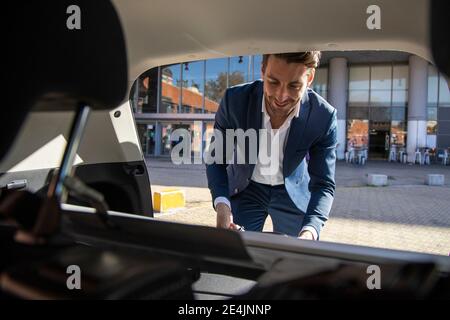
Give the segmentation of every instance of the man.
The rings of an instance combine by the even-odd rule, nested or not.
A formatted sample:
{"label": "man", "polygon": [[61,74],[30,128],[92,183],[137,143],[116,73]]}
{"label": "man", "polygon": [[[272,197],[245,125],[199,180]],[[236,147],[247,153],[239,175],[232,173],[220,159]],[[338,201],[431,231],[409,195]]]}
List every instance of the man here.
{"label": "man", "polygon": [[[241,226],[250,231],[262,231],[267,215],[271,216],[275,232],[312,240],[318,240],[321,230],[329,215],[335,193],[336,129],[337,123],[336,110],[314,91],[308,88],[314,80],[315,68],[319,65],[320,51],[264,55],[262,65],[262,80],[230,88],[225,93],[215,117],[215,129],[222,134],[226,145],[227,129],[257,130],[266,134],[258,135],[257,146],[258,156],[254,164],[248,161],[242,165],[236,162],[237,147],[235,147],[233,163],[224,162],[207,165],[207,178],[217,216],[217,227],[237,230]],[[263,161],[262,154],[270,154],[270,158],[276,165],[274,170],[267,170],[270,165]],[[248,150],[245,150],[245,159],[249,159]],[[308,164],[304,157],[309,154]]]}

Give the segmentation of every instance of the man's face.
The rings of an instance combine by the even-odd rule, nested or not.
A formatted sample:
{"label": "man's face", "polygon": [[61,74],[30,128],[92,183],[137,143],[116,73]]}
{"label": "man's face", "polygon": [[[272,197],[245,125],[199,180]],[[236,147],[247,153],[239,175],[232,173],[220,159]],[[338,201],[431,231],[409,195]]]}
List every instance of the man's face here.
{"label": "man's face", "polygon": [[286,115],[292,110],[303,95],[306,89],[312,82],[314,78],[314,69],[309,68],[303,64],[299,63],[288,63],[284,60],[271,55],[268,59],[266,66],[262,68],[262,75],[264,82],[264,95],[267,107],[269,107],[272,114],[277,115]]}

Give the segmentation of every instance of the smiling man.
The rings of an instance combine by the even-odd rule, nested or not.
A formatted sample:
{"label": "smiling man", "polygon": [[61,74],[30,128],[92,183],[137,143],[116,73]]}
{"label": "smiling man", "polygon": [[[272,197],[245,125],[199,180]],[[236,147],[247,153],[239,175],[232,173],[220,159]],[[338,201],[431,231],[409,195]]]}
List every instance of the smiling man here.
{"label": "smiling man", "polygon": [[[245,154],[246,163],[229,162],[223,161],[207,165],[207,178],[217,216],[217,227],[237,230],[241,226],[250,231],[262,231],[267,215],[271,216],[275,232],[312,240],[318,240],[321,230],[328,218],[334,197],[335,187],[336,136],[337,128],[336,110],[310,88],[320,57],[320,51],[264,55],[262,65],[262,80],[230,88],[225,93],[215,118],[215,129],[222,134],[225,146],[230,137],[226,134],[229,129],[255,130],[264,134],[258,134],[257,149],[258,155],[254,164],[251,160],[252,155]],[[268,155],[273,163],[265,163],[263,155]],[[234,149],[234,161],[237,153]],[[230,143],[236,145],[235,140]]]}

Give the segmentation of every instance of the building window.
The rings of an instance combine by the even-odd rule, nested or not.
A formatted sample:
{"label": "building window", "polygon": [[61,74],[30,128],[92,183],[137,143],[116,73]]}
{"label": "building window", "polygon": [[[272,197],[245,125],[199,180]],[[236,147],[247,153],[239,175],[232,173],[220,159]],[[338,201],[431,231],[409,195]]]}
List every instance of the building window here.
{"label": "building window", "polygon": [[428,84],[427,103],[428,107],[437,107],[438,103],[438,90],[439,84],[438,86],[439,80],[438,73],[435,67],[431,65],[428,65]]}
{"label": "building window", "polygon": [[391,124],[391,142],[390,140],[391,145],[397,147],[397,148],[401,148],[406,146],[406,139],[407,133],[406,122],[404,121],[392,121]]}
{"label": "building window", "polygon": [[351,119],[358,119],[362,120],[369,119],[369,108],[367,107],[349,107],[348,110],[348,118]]}
{"label": "building window", "polygon": [[449,88],[450,84],[449,79],[447,79],[441,74],[439,78],[439,96],[438,101],[439,107],[450,107],[450,90]]}
{"label": "building window", "polygon": [[262,55],[255,55],[257,56],[253,56],[252,71],[253,72],[252,81],[259,80],[257,79],[262,79],[261,66],[262,68]]}
{"label": "building window", "polygon": [[392,107],[406,107],[408,99],[408,91],[409,67],[406,65],[394,65],[393,68],[392,91]]}
{"label": "building window", "polygon": [[198,62],[188,62],[183,64],[182,73],[183,73],[182,90],[182,103],[184,107],[183,113],[201,113],[203,108],[204,98],[204,61]]}
{"label": "building window", "polygon": [[[440,108],[450,107],[450,93],[448,80],[441,74],[437,71],[436,67],[430,64],[428,67],[428,85],[427,108],[427,146],[431,148],[436,148],[438,139],[438,130],[443,131],[444,128],[447,121],[443,120],[441,123],[437,123],[439,110],[444,110]],[[440,132],[440,138],[446,135]]]}
{"label": "building window", "polygon": [[443,75],[438,73],[437,69],[432,65],[428,65],[428,89],[427,104],[428,108],[446,107],[450,107],[450,96],[449,83],[447,79]]}
{"label": "building window", "polygon": [[437,121],[427,121],[427,134],[430,135],[436,135],[437,133]]}
{"label": "building window", "polygon": [[155,142],[155,124],[153,123],[147,124],[143,124],[139,123],[138,125],[137,123],[138,135],[141,143],[142,149],[143,152],[145,156],[149,156],[154,154]]}
{"label": "building window", "polygon": [[391,108],[388,107],[384,108],[385,107],[381,108],[370,108],[370,120],[374,121],[378,121],[383,122],[391,121]]}
{"label": "building window", "polygon": [[349,106],[368,106],[369,102],[369,96],[370,66],[351,66],[349,69],[349,97],[348,101]]}
{"label": "building window", "polygon": [[162,72],[161,73],[161,100],[165,102],[165,105],[158,111],[161,113],[177,113],[181,112],[181,87],[182,83],[181,72],[181,67],[180,63],[175,65],[161,67]]}
{"label": "building window", "polygon": [[407,112],[407,108],[401,107],[393,107],[391,110],[391,116],[393,121],[404,121],[406,120]]}
{"label": "building window", "polygon": [[427,87],[428,85],[427,94],[427,147],[434,148],[436,147],[437,121],[438,102],[439,90],[439,76],[436,68],[432,65],[428,65],[428,80]]}
{"label": "building window", "polygon": [[219,104],[228,85],[228,58],[222,58],[220,59],[212,59],[206,61],[206,68],[205,91],[205,112],[216,112],[218,108]]}
{"label": "building window", "polygon": [[157,113],[158,81],[159,83],[158,74],[158,68],[154,68],[147,71],[140,76],[134,83],[130,92],[130,102],[134,112],[139,114],[140,113]]}
{"label": "building window", "polygon": [[160,113],[177,113],[178,107],[178,105],[176,101],[174,102],[169,99],[166,97],[162,97],[162,99],[159,107]]}
{"label": "building window", "polygon": [[428,107],[427,110],[427,120],[432,121],[437,121],[437,107],[433,107]]}
{"label": "building window", "polygon": [[380,65],[378,66],[372,66],[370,76],[370,105],[373,106],[390,107],[391,105],[392,73],[392,65]]}
{"label": "building window", "polygon": [[230,57],[229,60],[230,65],[229,70],[230,70],[229,77],[229,87],[244,83],[251,81],[251,59],[247,56],[239,56],[235,57]]}
{"label": "building window", "polygon": [[366,149],[368,146],[369,120],[348,120],[347,123],[347,150],[351,148],[361,148]]}
{"label": "building window", "polygon": [[326,68],[317,68],[315,72],[314,80],[312,84],[312,89],[320,95],[325,99],[327,99],[328,85],[328,69]]}

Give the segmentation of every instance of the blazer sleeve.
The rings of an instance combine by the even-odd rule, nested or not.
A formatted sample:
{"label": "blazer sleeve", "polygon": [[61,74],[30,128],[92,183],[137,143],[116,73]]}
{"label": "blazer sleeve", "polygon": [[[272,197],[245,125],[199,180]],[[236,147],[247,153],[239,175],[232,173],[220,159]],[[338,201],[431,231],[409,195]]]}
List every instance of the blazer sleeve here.
{"label": "blazer sleeve", "polygon": [[337,138],[337,113],[334,109],[325,133],[310,149],[310,159],[308,165],[308,171],[310,176],[309,189],[311,196],[303,224],[303,227],[308,226],[315,228],[318,236],[323,226],[328,219],[331,208],[333,202],[336,185],[335,180],[336,152]]}
{"label": "blazer sleeve", "polygon": [[208,188],[210,189],[212,197],[213,205],[214,207],[214,200],[219,197],[224,197],[229,200],[229,195],[227,171],[227,161],[229,157],[226,153],[226,129],[233,129],[230,124],[228,100],[229,102],[229,90],[226,90],[215,116],[214,133],[210,141],[210,149],[206,151],[208,152],[207,158],[212,159],[207,161],[206,167],[206,171],[208,183]]}

